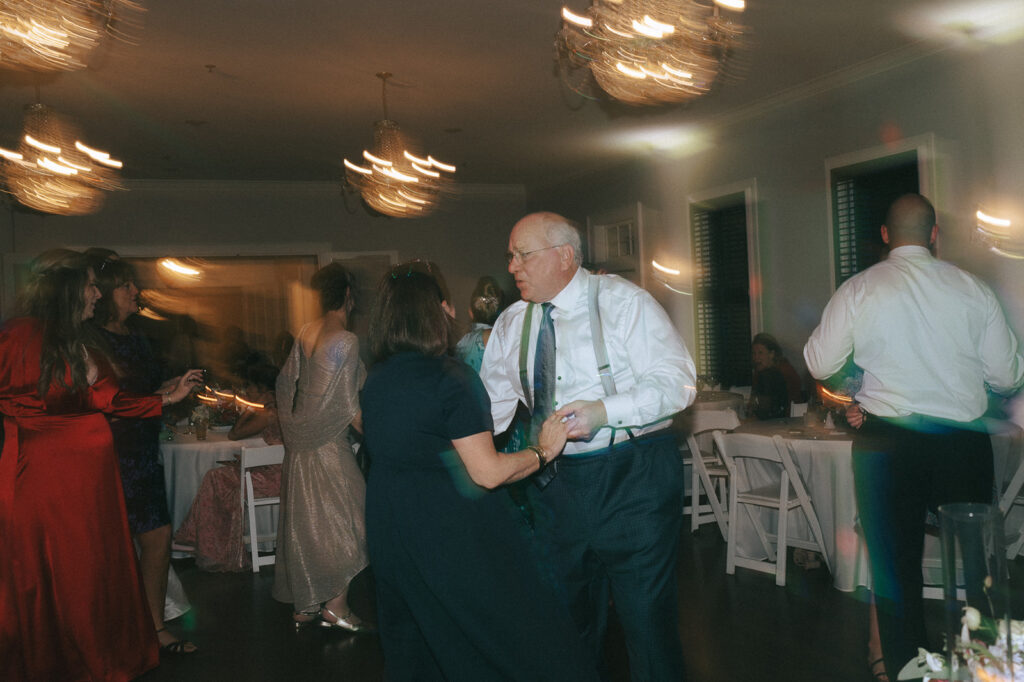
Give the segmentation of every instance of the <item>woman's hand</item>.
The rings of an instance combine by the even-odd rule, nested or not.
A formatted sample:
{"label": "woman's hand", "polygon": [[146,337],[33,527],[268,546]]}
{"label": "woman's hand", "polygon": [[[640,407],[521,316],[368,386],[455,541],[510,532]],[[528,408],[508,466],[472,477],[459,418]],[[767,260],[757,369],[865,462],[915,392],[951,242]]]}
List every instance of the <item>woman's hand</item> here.
{"label": "woman's hand", "polygon": [[558,413],[554,413],[543,422],[541,431],[538,437],[538,445],[545,451],[549,462],[559,456],[566,442],[568,435],[568,424]]}
{"label": "woman's hand", "polygon": [[166,404],[174,404],[184,399],[203,382],[203,376],[204,370],[200,369],[193,369],[188,371],[179,378],[170,392],[164,393]]}

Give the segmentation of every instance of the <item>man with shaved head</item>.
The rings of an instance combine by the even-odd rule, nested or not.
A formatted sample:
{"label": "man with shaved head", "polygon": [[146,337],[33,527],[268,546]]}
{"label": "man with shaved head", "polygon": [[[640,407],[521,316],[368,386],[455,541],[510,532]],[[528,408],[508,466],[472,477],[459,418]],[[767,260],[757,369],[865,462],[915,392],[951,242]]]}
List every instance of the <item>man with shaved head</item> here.
{"label": "man with shaved head", "polygon": [[668,428],[671,416],[689,405],[695,397],[694,363],[667,316],[648,292],[617,276],[591,274],[582,267],[581,235],[567,219],[552,213],[534,213],[517,222],[509,239],[508,264],[522,297],[497,319],[485,350],[481,375],[491,399],[495,433],[507,429],[520,401],[532,411],[532,423],[555,411],[567,420],[569,440],[560,459],[540,472],[530,498],[536,514],[536,532],[562,586],[582,636],[600,665],[610,592],[627,640],[632,681],[685,680],[679,635],[675,571],[682,510],[682,464],[672,432]]}
{"label": "man with shaved head", "polygon": [[891,249],[887,259],[850,278],[837,289],[803,352],[809,370],[816,379],[826,379],[838,372],[851,355],[855,364],[864,370],[863,385],[855,397],[859,409],[849,413],[851,425],[860,426],[853,443],[853,461],[859,517],[868,549],[886,672],[895,676],[920,648],[930,648],[925,629],[922,594],[922,559],[926,512],[948,502],[992,502],[993,470],[991,443],[981,420],[988,403],[987,390],[1008,395],[1024,385],[1024,360],[1003,312],[990,288],[971,274],[933,257],[929,249],[939,233],[933,206],[923,196],[908,193],[891,205],[880,233]]}

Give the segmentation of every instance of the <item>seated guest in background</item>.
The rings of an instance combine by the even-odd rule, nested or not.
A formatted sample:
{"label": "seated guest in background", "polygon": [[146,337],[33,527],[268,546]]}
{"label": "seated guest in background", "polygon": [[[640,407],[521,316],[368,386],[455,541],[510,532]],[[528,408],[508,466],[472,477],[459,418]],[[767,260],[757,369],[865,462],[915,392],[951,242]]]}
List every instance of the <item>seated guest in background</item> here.
{"label": "seated guest in background", "polygon": [[455,349],[456,356],[479,373],[485,347],[492,327],[502,309],[503,293],[496,280],[488,275],[479,279],[471,295],[469,311],[473,326],[458,342]]}
{"label": "seated guest in background", "polygon": [[792,371],[792,368],[782,355],[781,349],[775,338],[768,334],[758,333],[752,341],[752,355],[753,373],[751,393],[747,414],[761,420],[788,417],[790,412],[791,394],[788,387],[786,378],[782,370],[780,360]]}
{"label": "seated guest in background", "polygon": [[528,539],[506,496],[488,490],[528,476],[562,452],[567,427],[554,415],[545,422],[537,446],[515,453],[499,454],[494,449],[487,395],[476,372],[447,354],[452,330],[437,280],[425,273],[399,265],[382,280],[369,332],[374,362],[361,395],[366,444],[372,453],[366,501],[367,538],[376,581],[380,632],[388,680],[418,679],[567,681],[597,679],[566,606],[539,574]]}
{"label": "seated guest in background", "polygon": [[245,384],[243,392],[245,401],[259,405],[259,407],[247,406],[242,410],[228,435],[230,440],[239,440],[259,436],[269,445],[283,443],[282,439],[274,389],[276,382],[278,370],[263,353],[253,352],[248,355],[241,371]]}
{"label": "seated guest in background", "polygon": [[[196,565],[203,570],[215,572],[237,572],[251,570],[251,557],[242,542],[244,519],[239,500],[241,480],[239,466],[237,462],[230,465],[217,467],[206,473],[188,515],[175,535],[175,543],[194,547]],[[260,436],[269,445],[282,443],[273,389],[278,372],[262,353],[249,353],[247,364],[241,369],[246,381],[246,400],[262,407],[246,407],[228,435],[233,441]],[[259,497],[279,495],[282,465],[276,464],[252,469],[254,493]]]}
{"label": "seated guest in background", "polygon": [[[159,460],[159,435],[162,425],[161,416],[146,418],[109,417],[110,425],[118,455],[120,473],[131,532],[139,548],[139,561],[148,602],[162,650],[178,654],[196,652],[195,644],[181,640],[166,629],[163,618],[170,565],[171,526],[165,490],[164,469]],[[176,382],[175,378],[162,383],[164,369],[145,336],[130,325],[139,308],[139,292],[133,267],[106,249],[89,249],[95,255],[90,260],[101,295],[95,306],[93,322],[117,374],[120,389],[136,393],[167,392]]]}

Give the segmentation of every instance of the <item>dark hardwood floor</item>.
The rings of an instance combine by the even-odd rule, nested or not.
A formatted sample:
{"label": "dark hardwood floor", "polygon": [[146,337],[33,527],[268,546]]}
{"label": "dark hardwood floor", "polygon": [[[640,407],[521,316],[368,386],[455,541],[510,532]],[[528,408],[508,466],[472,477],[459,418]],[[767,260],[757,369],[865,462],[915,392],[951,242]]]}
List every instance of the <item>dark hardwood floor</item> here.
{"label": "dark hardwood floor", "polygon": [[[845,594],[832,589],[829,575],[823,568],[805,571],[790,561],[787,587],[776,587],[773,577],[739,568],[734,576],[725,575],[725,543],[712,525],[705,525],[697,535],[683,531],[678,572],[682,638],[690,680],[698,682],[766,682],[833,681],[868,682],[872,679],[866,664],[867,607],[864,594]],[[376,681],[385,679],[383,656],[376,636],[356,636],[314,627],[296,632],[291,624],[289,607],[270,597],[274,567],[263,567],[261,574],[212,574],[197,570],[190,560],[174,563],[193,604],[191,611],[170,624],[171,629],[197,643],[202,651],[190,656],[163,656],[161,666],[140,679],[146,682],[193,680],[259,681],[264,680],[319,680]],[[609,668],[615,681],[629,680],[623,639],[613,622],[607,647]],[[363,574],[354,582],[352,601],[358,613],[373,617],[372,576]],[[938,602],[929,616],[936,634],[942,621]]]}

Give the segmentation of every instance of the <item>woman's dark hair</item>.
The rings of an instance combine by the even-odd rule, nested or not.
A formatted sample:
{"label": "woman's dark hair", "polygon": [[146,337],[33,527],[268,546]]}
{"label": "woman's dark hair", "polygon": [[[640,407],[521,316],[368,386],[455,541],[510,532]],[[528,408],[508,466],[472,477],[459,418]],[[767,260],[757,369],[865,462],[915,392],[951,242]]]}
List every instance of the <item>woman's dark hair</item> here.
{"label": "woman's dark hair", "polygon": [[93,322],[99,326],[103,326],[117,319],[118,315],[117,305],[113,299],[114,290],[128,283],[137,281],[137,276],[133,267],[123,260],[107,258],[90,259],[89,265],[93,269],[102,297],[96,304],[94,309]]}
{"label": "woman's dark hair", "polygon": [[767,333],[759,333],[754,336],[751,345],[761,345],[774,354],[775,360],[777,362],[783,359],[784,355],[781,347],[777,340],[771,335]]}
{"label": "woman's dark hair", "polygon": [[245,381],[260,387],[265,390],[274,390],[279,370],[265,353],[258,351],[251,351],[245,358],[240,374]]}
{"label": "woman's dark hair", "polygon": [[[78,392],[87,386],[87,368],[83,350],[86,345],[94,346],[83,320],[85,309],[84,291],[89,281],[88,262],[83,254],[65,249],[54,249],[41,254],[32,262],[30,279],[20,295],[20,307],[23,313],[42,322],[43,329],[38,390],[40,398],[44,398],[54,378],[63,386]],[[70,368],[71,385],[65,384],[65,373]]]}
{"label": "woman's dark hair", "polygon": [[369,336],[371,357],[376,363],[400,352],[415,351],[430,356],[442,355],[447,352],[453,335],[451,318],[442,309],[443,293],[433,276],[412,268],[407,264],[394,267],[381,281],[376,304],[371,318]]}
{"label": "woman's dark hair", "polygon": [[353,283],[353,277],[340,263],[333,262],[316,271],[311,280],[311,287],[318,293],[322,311],[326,313],[344,307],[349,296]]}
{"label": "woman's dark hair", "polygon": [[479,279],[471,295],[470,306],[471,318],[475,322],[492,326],[502,310],[503,293],[495,278],[488,276],[484,276]]}

